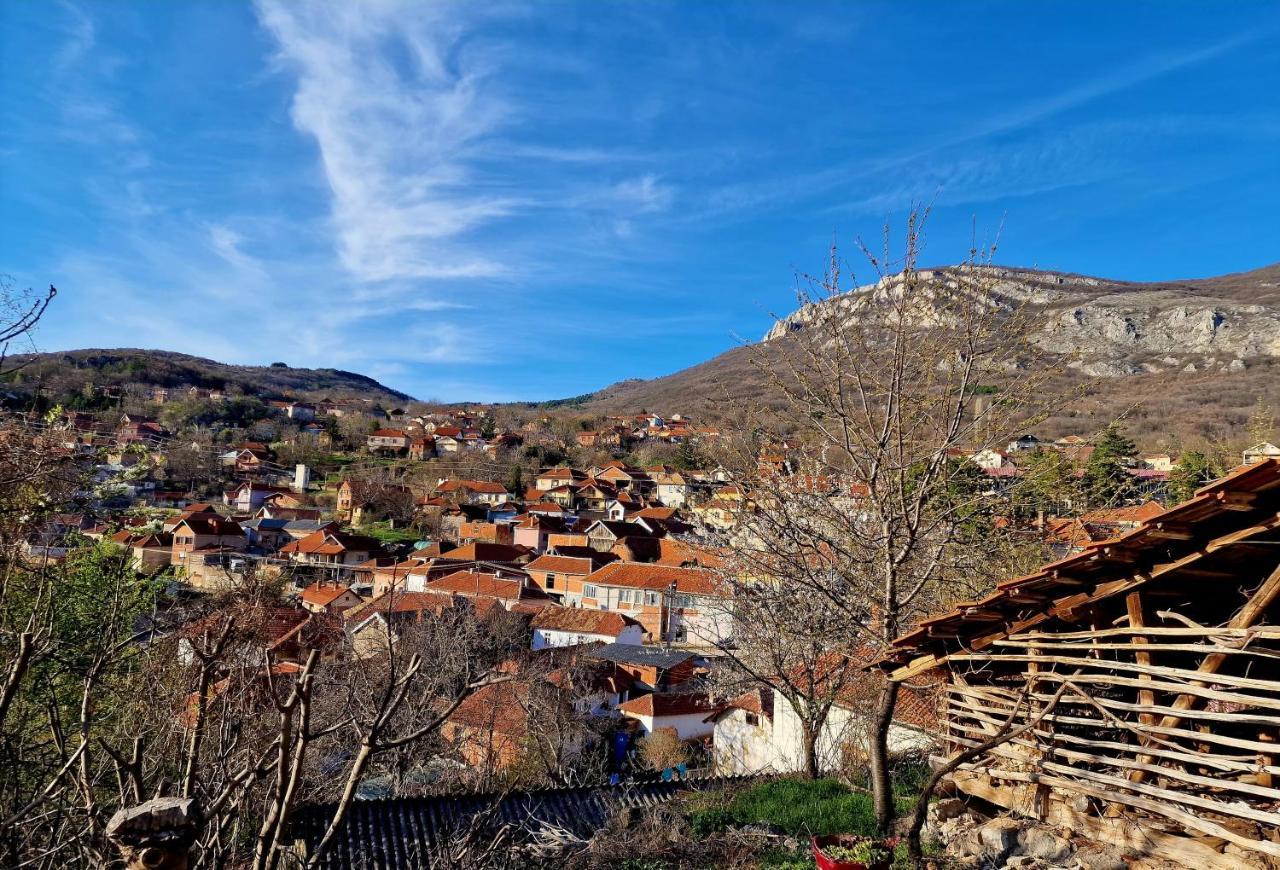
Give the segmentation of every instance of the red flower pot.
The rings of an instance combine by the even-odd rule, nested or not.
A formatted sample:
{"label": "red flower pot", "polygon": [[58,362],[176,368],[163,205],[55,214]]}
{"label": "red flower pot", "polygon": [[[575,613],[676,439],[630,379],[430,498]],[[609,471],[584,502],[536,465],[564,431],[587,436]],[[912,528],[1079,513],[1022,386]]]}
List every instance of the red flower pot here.
{"label": "red flower pot", "polygon": [[819,870],[890,870],[893,860],[891,856],[885,859],[868,863],[857,861],[844,861],[835,859],[828,854],[826,848],[833,846],[852,847],[862,842],[878,842],[891,853],[897,844],[897,839],[877,840],[875,838],[844,834],[837,834],[811,838],[811,848]]}

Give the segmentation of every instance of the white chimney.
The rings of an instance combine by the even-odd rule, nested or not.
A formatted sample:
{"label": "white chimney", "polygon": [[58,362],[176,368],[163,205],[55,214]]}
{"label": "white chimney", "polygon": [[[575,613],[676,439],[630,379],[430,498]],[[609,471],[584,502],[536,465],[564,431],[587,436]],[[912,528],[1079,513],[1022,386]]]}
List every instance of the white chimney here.
{"label": "white chimney", "polygon": [[310,472],[307,465],[300,463],[296,465],[293,487],[293,490],[300,493],[305,492],[309,486]]}

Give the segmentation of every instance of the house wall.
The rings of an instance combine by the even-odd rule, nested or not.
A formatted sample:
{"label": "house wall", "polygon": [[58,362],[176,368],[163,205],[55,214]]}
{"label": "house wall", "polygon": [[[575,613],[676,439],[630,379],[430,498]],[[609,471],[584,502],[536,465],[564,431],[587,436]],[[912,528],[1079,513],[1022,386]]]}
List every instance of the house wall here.
{"label": "house wall", "polygon": [[164,569],[171,564],[172,551],[168,548],[158,547],[134,547],[133,552],[133,571],[144,574],[151,574]]}
{"label": "house wall", "polygon": [[679,485],[659,484],[657,488],[657,495],[662,504],[671,507],[682,507],[686,504],[688,496],[688,491],[686,485]]}
{"label": "house wall", "polygon": [[640,626],[628,626],[616,637],[606,634],[584,633],[542,629],[535,629],[531,649],[536,650],[547,648],[571,646],[594,642],[611,643],[619,643],[638,646],[642,645],[644,633]]}
{"label": "house wall", "polygon": [[623,714],[628,718],[638,722],[644,734],[649,734],[658,729],[674,729],[681,741],[711,735],[715,729],[713,723],[704,721],[709,714],[705,711],[671,716],[642,716]]}
{"label": "house wall", "polygon": [[512,535],[512,541],[515,545],[528,547],[539,553],[547,551],[548,535],[544,530],[536,528],[514,528]]}
{"label": "house wall", "polygon": [[692,608],[676,608],[670,616],[670,631],[678,638],[682,630],[688,642],[697,644],[716,645],[724,642],[732,637],[734,627],[732,613],[727,605],[714,599],[699,598],[694,600],[699,606]]}
{"label": "house wall", "polygon": [[733,709],[719,716],[714,724],[713,737],[713,761],[717,775],[749,775],[767,772],[784,772],[792,769],[781,756],[780,750],[773,740],[773,724],[767,716],[759,716],[757,724],[750,724],[747,720],[747,710]]}
{"label": "house wall", "polygon": [[[832,770],[841,767],[848,751],[862,754],[868,723],[846,708],[837,706],[832,708],[817,745],[817,753],[822,770]],[[774,722],[771,739],[774,762],[780,772],[796,772],[804,770],[802,729],[799,718],[786,700],[777,696],[774,706]],[[935,742],[934,737],[911,727],[895,723],[891,726],[888,741],[890,754],[899,754],[929,747]]]}

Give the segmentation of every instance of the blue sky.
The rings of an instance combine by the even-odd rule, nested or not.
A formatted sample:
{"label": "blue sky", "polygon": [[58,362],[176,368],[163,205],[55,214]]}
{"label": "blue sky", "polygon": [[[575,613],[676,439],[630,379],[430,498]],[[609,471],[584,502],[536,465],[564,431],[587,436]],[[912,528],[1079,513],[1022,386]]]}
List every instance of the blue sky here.
{"label": "blue sky", "polygon": [[364,372],[421,397],[461,400],[543,399],[586,392],[626,377],[653,377],[696,363],[764,330],[794,305],[795,272],[820,267],[829,239],[877,238],[884,220],[900,221],[913,202],[934,201],[926,261],[955,261],[966,253],[974,220],[985,235],[1002,225],[1000,261],[1130,279],[1194,277],[1248,269],[1280,259],[1280,5],[1273,3],[627,3],[211,2],[30,2],[0,3],[0,269],[22,286],[58,285],[62,293],[36,338],[41,350],[130,346],[171,349],[238,363],[332,366]]}

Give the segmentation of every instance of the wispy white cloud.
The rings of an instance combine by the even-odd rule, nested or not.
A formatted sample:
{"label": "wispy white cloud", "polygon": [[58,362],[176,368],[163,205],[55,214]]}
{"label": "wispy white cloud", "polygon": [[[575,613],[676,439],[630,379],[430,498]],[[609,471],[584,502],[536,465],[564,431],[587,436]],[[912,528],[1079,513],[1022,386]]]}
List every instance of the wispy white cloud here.
{"label": "wispy white cloud", "polygon": [[632,207],[641,212],[654,212],[667,210],[674,200],[675,190],[671,185],[665,184],[654,174],[647,174],[621,182],[614,187],[613,193],[619,203]]}
{"label": "wispy white cloud", "polygon": [[494,276],[504,271],[500,261],[465,244],[466,235],[514,212],[521,207],[521,198],[486,179],[472,164],[473,152],[486,137],[501,129],[508,113],[501,100],[486,91],[486,67],[462,45],[461,8],[393,2],[322,4],[261,0],[257,6],[261,22],[277,43],[281,63],[298,78],[291,116],[297,129],[314,138],[332,197],[332,220],[339,238],[342,264],[359,281],[416,278],[468,278]]}

